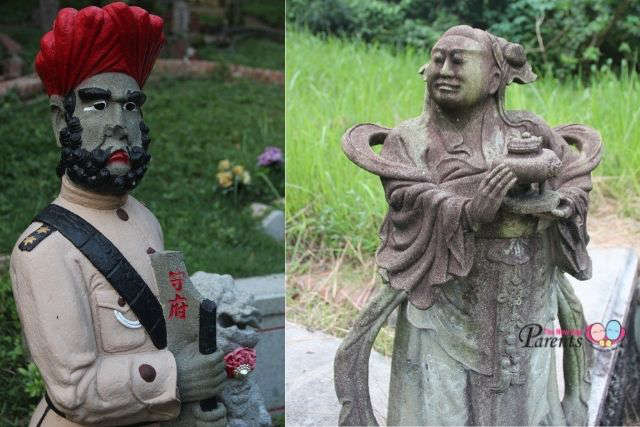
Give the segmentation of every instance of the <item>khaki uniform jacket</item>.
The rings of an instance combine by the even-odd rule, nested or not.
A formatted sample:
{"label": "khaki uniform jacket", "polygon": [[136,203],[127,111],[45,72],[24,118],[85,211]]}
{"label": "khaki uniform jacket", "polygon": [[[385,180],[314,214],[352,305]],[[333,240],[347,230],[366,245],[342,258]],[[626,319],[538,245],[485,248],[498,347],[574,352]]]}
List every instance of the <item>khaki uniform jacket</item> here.
{"label": "khaki uniform jacket", "polygon": [[[105,278],[85,257],[82,253],[57,231],[51,232],[29,251],[20,249],[20,243],[32,236],[38,237],[37,229],[47,233],[40,222],[33,222],[22,235],[12,252],[10,270],[14,295],[29,351],[43,377],[48,395],[55,408],[65,414],[66,418],[59,416],[42,400],[32,417],[30,426],[70,426],[86,424],[123,425],[171,419],[179,415],[180,405],[177,389],[177,371],[175,359],[170,351],[157,349],[129,307]],[[117,247],[157,296],[158,291],[148,253],[164,249],[161,228],[152,213],[131,196],[116,197],[99,195],[78,189],[65,175],[59,197],[53,202],[80,216],[103,234]],[[28,239],[27,245],[34,243],[34,239]]]}

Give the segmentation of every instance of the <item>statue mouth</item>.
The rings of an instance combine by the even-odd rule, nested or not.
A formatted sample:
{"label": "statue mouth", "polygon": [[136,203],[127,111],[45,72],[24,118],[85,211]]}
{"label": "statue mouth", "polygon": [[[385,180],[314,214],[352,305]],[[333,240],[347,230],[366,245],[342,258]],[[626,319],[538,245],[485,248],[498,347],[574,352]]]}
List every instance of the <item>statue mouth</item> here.
{"label": "statue mouth", "polygon": [[435,87],[438,90],[442,92],[448,92],[452,93],[457,91],[460,89],[460,85],[456,83],[442,82],[436,82]]}
{"label": "statue mouth", "polygon": [[128,164],[129,162],[129,156],[126,151],[125,151],[121,149],[116,151],[110,155],[107,161],[107,164],[110,164],[118,162]]}

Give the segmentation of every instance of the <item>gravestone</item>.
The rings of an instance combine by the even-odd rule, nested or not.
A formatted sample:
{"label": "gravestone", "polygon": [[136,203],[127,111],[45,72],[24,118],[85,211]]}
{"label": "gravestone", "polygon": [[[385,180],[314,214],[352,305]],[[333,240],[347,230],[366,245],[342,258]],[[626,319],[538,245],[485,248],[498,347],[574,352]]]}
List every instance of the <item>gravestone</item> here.
{"label": "gravestone", "polygon": [[189,32],[189,27],[191,18],[190,15],[190,10],[189,6],[186,1],[182,0],[177,0],[173,2],[172,17],[172,34],[177,35],[183,37],[187,37]]}

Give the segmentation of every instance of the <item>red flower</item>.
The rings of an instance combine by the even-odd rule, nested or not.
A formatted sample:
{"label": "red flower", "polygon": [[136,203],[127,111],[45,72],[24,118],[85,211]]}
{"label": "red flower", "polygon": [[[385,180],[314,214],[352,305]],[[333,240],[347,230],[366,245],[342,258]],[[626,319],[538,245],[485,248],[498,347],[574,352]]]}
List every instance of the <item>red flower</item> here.
{"label": "red flower", "polygon": [[244,377],[255,368],[256,362],[256,353],[254,349],[244,347],[240,347],[224,356],[226,371],[229,378],[242,378]]}

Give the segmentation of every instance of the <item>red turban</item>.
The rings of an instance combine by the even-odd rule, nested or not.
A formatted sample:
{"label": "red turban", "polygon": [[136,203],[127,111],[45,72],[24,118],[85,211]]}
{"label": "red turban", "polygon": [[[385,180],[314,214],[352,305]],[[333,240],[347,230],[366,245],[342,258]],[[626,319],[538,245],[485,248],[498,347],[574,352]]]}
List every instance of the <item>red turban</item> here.
{"label": "red turban", "polygon": [[150,14],[142,8],[127,5],[118,1],[101,8],[92,6],[79,10],[66,8],[59,11],[52,30],[46,33],[41,40],[35,63],[36,70],[42,80],[48,95],[65,95],[87,78],[103,72],[120,72],[132,76],[142,88],[150,72],[164,40],[162,29],[163,21],[160,17]]}

